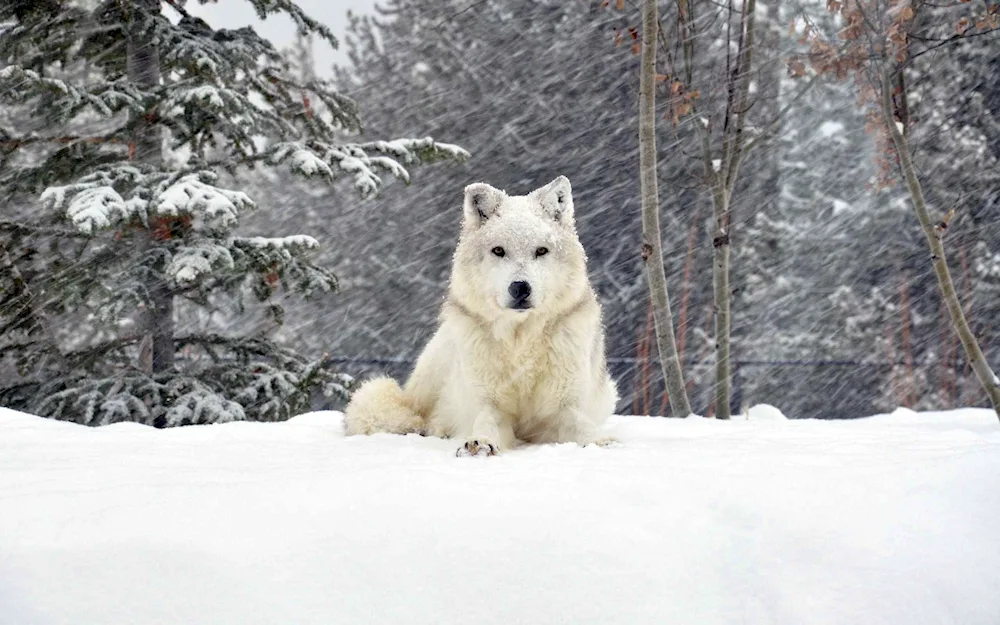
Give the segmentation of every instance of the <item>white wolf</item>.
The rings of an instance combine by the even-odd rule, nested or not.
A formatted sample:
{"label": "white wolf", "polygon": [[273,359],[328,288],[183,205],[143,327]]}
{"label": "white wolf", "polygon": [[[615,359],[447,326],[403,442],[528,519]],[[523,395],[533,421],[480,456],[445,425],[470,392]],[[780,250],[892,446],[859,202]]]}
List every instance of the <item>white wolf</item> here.
{"label": "white wolf", "polygon": [[439,328],[425,348],[404,388],[388,377],[372,379],[358,388],[346,410],[345,423],[347,435],[382,432],[423,434],[464,439],[457,455],[492,455],[523,442],[576,442],[582,445],[611,442],[599,434],[599,426],[612,414],[619,395],[607,371],[600,305],[588,281],[585,252],[576,233],[570,181],[563,176],[525,196],[511,196],[483,182],[465,187],[462,230],[454,257],[448,295],[441,311]]}

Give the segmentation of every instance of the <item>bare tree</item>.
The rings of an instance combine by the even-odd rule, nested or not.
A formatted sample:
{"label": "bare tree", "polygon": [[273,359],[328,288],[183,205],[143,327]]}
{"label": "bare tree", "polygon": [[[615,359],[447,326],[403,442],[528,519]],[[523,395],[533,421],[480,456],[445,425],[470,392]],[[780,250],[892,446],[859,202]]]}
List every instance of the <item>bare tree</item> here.
{"label": "bare tree", "polygon": [[[712,12],[721,12],[721,16],[705,14],[710,20],[700,19],[694,3],[689,0],[677,0],[678,23],[682,58],[680,71],[675,70],[671,88],[671,111],[676,124],[682,119],[691,121],[700,142],[700,158],[704,179],[711,192],[713,211],[713,292],[715,319],[715,416],[727,420],[731,413],[731,309],[732,289],[730,285],[732,200],[745,155],[752,146],[746,140],[746,121],[750,106],[751,75],[754,70],[756,0],[744,0],[737,15],[732,0],[726,5],[712,5]],[[727,54],[724,84],[724,106],[720,115],[713,119],[706,113],[699,113],[698,101],[701,94],[709,92],[714,85],[702,84],[695,78],[695,66],[698,61],[695,43],[700,29],[714,23],[716,17],[722,17],[727,25],[727,50],[735,50]],[[713,134],[716,129],[722,130],[717,139]]]}
{"label": "bare tree", "polygon": [[[909,134],[913,120],[910,113],[906,72],[914,58],[930,50],[960,41],[964,38],[1000,32],[1000,11],[995,4],[987,4],[982,14],[974,16],[964,4],[932,5],[916,0],[829,0],[828,7],[843,17],[846,26],[841,35],[848,45],[836,49],[813,32],[805,31],[812,41],[808,59],[818,72],[842,77],[853,75],[857,77],[862,101],[868,105],[869,121],[876,130],[876,140],[888,158],[883,159],[883,184],[889,184],[888,176],[897,168],[902,175],[917,219],[925,235],[940,293],[948,312],[952,326],[964,349],[970,365],[1000,418],[1000,380],[990,367],[970,326],[954,285],[945,255],[944,240],[953,211],[933,219],[914,163]],[[933,37],[927,33],[934,30],[935,23],[954,33],[946,37]],[[954,10],[969,13],[956,20],[951,16]],[[803,61],[792,61],[801,69]]]}
{"label": "bare tree", "polygon": [[640,174],[643,238],[642,258],[645,264],[652,302],[658,352],[673,416],[684,417],[692,414],[676,346],[673,321],[666,280],[660,231],[656,149],[656,108],[655,104],[657,39],[659,31],[657,0],[645,0],[642,13],[642,48],[640,78],[639,123]]}

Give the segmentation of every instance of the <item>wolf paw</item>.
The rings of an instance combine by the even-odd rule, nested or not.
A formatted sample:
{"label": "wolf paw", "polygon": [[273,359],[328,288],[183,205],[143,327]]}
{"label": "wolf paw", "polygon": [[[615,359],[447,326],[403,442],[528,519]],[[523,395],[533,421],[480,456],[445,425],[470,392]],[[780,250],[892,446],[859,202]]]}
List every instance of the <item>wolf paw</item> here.
{"label": "wolf paw", "polygon": [[473,456],[492,456],[497,455],[498,451],[497,446],[485,439],[471,439],[462,446],[456,451],[456,457]]}
{"label": "wolf paw", "polygon": [[619,442],[616,438],[608,436],[606,437],[600,437],[581,443],[581,446],[587,447],[590,446],[596,446],[605,448],[619,444]]}

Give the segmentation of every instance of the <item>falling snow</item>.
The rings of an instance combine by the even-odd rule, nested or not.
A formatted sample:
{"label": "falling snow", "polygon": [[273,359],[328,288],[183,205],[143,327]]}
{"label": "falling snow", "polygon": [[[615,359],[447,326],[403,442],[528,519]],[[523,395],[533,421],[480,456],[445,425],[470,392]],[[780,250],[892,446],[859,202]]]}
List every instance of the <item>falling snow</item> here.
{"label": "falling snow", "polygon": [[[149,16],[133,0],[8,3],[0,11],[0,505],[0,622],[24,625],[67,623],[660,623],[997,624],[996,581],[1000,423],[982,384],[1000,382],[1000,87],[996,77],[996,37],[956,35],[955,24],[984,24],[972,3],[927,5],[916,21],[873,1],[758,6],[752,56],[739,55],[748,8],[694,0],[690,32],[673,3],[658,3],[665,49],[657,56],[657,184],[663,260],[673,318],[666,323],[651,309],[640,199],[638,124],[640,2],[409,0],[331,2],[158,2]],[[605,325],[607,367],[620,392],[617,415],[669,415],[656,330],[672,329],[694,416],[684,419],[612,416],[610,447],[522,446],[493,458],[455,459],[455,442],[417,435],[344,438],[341,413],[358,381],[385,374],[404,382],[437,326],[463,217],[463,188],[480,181],[519,196],[560,176],[572,181],[574,220]],[[981,384],[959,341],[888,130],[905,132],[933,230],[943,243],[958,300],[990,368]],[[878,64],[906,58],[887,121],[871,83],[873,61],[835,57],[855,40],[908,46]],[[717,419],[718,336],[717,293],[731,302],[731,420]],[[841,8],[870,7],[860,29],[890,24],[893,32],[844,39]],[[545,261],[557,272],[562,248],[554,243]],[[550,230],[553,222],[527,213],[517,217]],[[748,78],[746,103],[728,81]],[[727,254],[729,290],[717,288]],[[341,64],[324,63],[335,40]]]}

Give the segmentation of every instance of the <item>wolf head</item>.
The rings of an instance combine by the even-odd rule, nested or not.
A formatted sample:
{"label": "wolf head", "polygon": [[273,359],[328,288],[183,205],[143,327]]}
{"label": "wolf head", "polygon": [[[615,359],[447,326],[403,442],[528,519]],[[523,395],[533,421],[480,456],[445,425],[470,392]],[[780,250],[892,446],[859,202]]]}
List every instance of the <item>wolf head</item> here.
{"label": "wolf head", "polygon": [[452,297],[489,320],[503,316],[527,316],[537,313],[552,313],[575,304],[587,286],[585,254],[576,234],[571,184],[565,176],[560,177],[525,196],[511,196],[485,183],[474,183],[465,188],[462,230],[454,261],[451,288]]}

